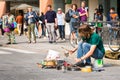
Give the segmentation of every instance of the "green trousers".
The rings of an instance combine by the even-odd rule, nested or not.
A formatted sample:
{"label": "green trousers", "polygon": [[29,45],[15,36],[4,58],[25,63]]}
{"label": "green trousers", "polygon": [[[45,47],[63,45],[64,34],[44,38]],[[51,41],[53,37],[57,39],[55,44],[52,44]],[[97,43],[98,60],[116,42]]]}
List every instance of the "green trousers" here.
{"label": "green trousers", "polygon": [[10,43],[12,43],[10,44],[16,43],[15,36],[15,35],[14,31],[9,31],[11,32],[6,33],[9,39],[8,38],[9,42]]}
{"label": "green trousers", "polygon": [[35,30],[35,25],[36,24],[32,23],[28,25],[28,35],[29,41],[31,41],[32,33],[33,35],[34,41],[36,41]]}

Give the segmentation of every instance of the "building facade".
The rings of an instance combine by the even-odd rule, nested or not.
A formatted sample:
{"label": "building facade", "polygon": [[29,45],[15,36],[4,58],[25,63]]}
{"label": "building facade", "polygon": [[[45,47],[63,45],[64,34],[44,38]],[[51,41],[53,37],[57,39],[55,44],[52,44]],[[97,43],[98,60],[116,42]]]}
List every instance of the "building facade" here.
{"label": "building facade", "polygon": [[[0,16],[1,16],[7,11],[5,10],[10,10],[10,7],[12,7],[19,4],[25,3],[27,4],[36,6],[40,8],[40,12],[44,12],[45,14],[47,6],[49,4],[50,4],[52,5],[54,10],[57,11],[57,8],[61,7],[65,13],[70,7],[72,3],[73,4],[74,3],[78,5],[78,7],[82,6],[80,5],[82,0],[0,0],[0,6],[1,4],[0,9]],[[90,19],[91,21],[94,11],[94,9],[99,5],[97,4],[102,4],[104,9],[104,16],[105,18],[110,8],[111,7],[115,7],[116,11],[120,16],[120,7],[119,3],[120,5],[120,0],[85,0],[89,9],[89,14],[91,18]]]}

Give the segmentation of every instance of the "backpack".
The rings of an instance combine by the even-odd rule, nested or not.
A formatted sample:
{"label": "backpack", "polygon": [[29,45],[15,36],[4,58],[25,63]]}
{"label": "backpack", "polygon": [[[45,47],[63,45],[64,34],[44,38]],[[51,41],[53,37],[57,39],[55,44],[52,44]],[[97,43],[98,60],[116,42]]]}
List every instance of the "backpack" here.
{"label": "backpack", "polygon": [[69,9],[68,11],[65,15],[65,20],[68,24],[70,22],[71,18],[70,14],[69,13]]}

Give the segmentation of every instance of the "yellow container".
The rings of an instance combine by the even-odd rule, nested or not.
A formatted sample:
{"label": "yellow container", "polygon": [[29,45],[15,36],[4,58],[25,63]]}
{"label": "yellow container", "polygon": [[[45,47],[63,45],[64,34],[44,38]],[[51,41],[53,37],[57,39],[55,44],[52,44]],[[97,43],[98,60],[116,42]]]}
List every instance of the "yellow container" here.
{"label": "yellow container", "polygon": [[83,68],[81,68],[82,73],[83,72],[92,72],[92,67],[91,66],[87,66]]}

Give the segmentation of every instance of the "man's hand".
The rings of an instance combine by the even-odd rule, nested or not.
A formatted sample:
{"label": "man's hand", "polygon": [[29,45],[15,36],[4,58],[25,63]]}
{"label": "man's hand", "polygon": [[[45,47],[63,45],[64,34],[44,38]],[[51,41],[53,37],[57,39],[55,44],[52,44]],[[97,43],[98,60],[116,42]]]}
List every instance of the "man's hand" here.
{"label": "man's hand", "polygon": [[31,15],[29,16],[27,17],[30,18],[34,17],[35,16]]}
{"label": "man's hand", "polygon": [[75,62],[81,62],[83,60],[80,58],[75,58]]}
{"label": "man's hand", "polygon": [[68,54],[73,54],[75,52],[72,50],[67,51],[70,53]]}

